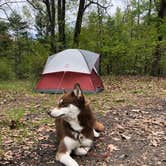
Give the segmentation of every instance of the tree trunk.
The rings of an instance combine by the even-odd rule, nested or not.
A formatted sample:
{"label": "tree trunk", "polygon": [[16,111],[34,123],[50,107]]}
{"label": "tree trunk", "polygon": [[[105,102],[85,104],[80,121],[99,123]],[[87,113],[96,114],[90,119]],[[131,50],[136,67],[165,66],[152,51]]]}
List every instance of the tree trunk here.
{"label": "tree trunk", "polygon": [[66,46],[66,42],[65,29],[65,13],[66,7],[65,9],[66,1],[67,0],[62,0],[63,4],[62,2],[62,37],[63,45],[64,49]]}
{"label": "tree trunk", "polygon": [[65,8],[66,0],[58,0],[58,31],[59,35],[58,36],[58,40],[60,44],[60,46],[59,50],[61,50],[65,48],[66,47],[66,43],[65,30]]}
{"label": "tree trunk", "polygon": [[49,0],[51,1],[47,0],[43,0],[43,1],[46,6],[47,12],[49,23],[49,29],[51,41],[50,40],[51,50],[53,53],[56,52],[55,41],[55,12],[56,14],[55,9],[56,11],[55,4],[55,0]]}
{"label": "tree trunk", "polygon": [[80,46],[79,45],[79,38],[81,31],[81,27],[82,23],[83,15],[86,9],[87,8],[92,4],[94,4],[98,6],[101,6],[99,7],[104,9],[108,8],[103,6],[97,1],[98,2],[94,1],[89,1],[89,3],[85,5],[86,0],[85,2],[85,0],[80,0],[79,4],[79,8],[78,10],[76,22],[75,26],[74,33],[73,45],[76,47]]}
{"label": "tree trunk", "polygon": [[150,24],[151,12],[152,4],[152,0],[149,0],[149,4],[148,15],[148,22],[147,20],[148,26]]}
{"label": "tree trunk", "polygon": [[[99,66],[99,74],[101,74],[101,64],[103,57],[102,51],[101,51],[103,46],[102,33],[103,26],[102,28],[103,23],[102,19],[103,19],[102,11],[100,9],[99,5],[97,5],[98,19],[98,36],[97,34],[98,37],[97,48],[99,55],[100,53]],[[106,67],[109,68],[109,65]],[[110,70],[109,73],[110,75]],[[107,73],[108,75],[108,72]]]}
{"label": "tree trunk", "polygon": [[166,0],[161,0],[160,2],[160,6],[158,12],[158,21],[157,25],[158,37],[158,43],[155,49],[154,56],[153,54],[153,59],[151,71],[151,75],[155,76],[159,76],[160,74],[160,68],[161,52],[161,42],[163,39],[163,37],[161,33],[160,32],[160,27],[163,22],[163,18],[166,17]]}
{"label": "tree trunk", "polygon": [[82,20],[85,8],[85,0],[80,0],[78,12],[75,26],[74,33],[74,38],[73,43],[75,47],[78,47],[79,45],[79,37],[81,30]]}
{"label": "tree trunk", "polygon": [[[147,56],[145,53],[144,63],[145,61],[144,65],[144,69],[143,73],[146,74],[150,72],[147,70],[149,70],[148,65],[149,67],[149,63],[147,57]],[[149,0],[149,4],[148,13],[147,25],[149,26],[150,25],[151,15],[152,4],[152,0]]]}
{"label": "tree trunk", "polygon": [[55,37],[55,0],[51,0],[51,8],[52,16],[50,24],[51,26],[51,36]]}
{"label": "tree trunk", "polygon": [[137,19],[137,23],[139,26],[140,20],[140,0],[138,0],[138,8]]}

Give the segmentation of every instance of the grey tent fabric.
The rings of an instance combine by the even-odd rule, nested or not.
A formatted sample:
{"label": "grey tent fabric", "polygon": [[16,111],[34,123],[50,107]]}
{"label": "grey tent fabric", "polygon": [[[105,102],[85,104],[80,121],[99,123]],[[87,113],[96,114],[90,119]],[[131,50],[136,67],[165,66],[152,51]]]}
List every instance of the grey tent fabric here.
{"label": "grey tent fabric", "polygon": [[98,67],[99,63],[98,65],[100,55],[96,53],[89,51],[85,50],[81,50],[80,48],[80,51],[84,57],[91,71],[93,67],[94,69],[95,67],[95,69],[98,73],[98,69],[99,65]]}
{"label": "grey tent fabric", "polygon": [[47,61],[44,69],[43,74],[47,74],[49,73],[65,71],[76,72],[85,73],[90,74],[93,68],[97,74],[98,70],[99,60],[100,55],[96,53],[90,51],[78,49],[68,49],[63,51],[62,51],[49,57]]}

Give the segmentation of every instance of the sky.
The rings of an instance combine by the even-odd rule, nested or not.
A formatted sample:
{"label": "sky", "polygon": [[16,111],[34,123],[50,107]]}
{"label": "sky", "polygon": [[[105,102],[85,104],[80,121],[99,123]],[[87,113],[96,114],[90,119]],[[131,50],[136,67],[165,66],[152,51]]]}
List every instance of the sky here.
{"label": "sky", "polygon": [[[27,3],[26,0],[0,0],[0,8],[2,4],[6,1],[11,2],[16,1],[19,3],[9,3],[10,5],[10,7],[6,5],[2,7],[5,9],[5,12],[3,10],[0,10],[0,18],[4,20],[8,18],[6,17],[5,13],[6,12],[9,16],[10,14],[13,10],[16,10],[18,14],[19,14],[23,16],[23,7],[28,4]],[[116,8],[119,7],[123,10],[125,4],[123,3],[127,1],[128,0],[111,0],[112,4],[113,5],[109,7],[108,10],[107,9],[109,15],[114,15],[116,11]],[[34,30],[35,14],[35,12],[31,7],[31,17],[26,17],[24,16],[23,20],[28,21],[28,23],[32,32],[36,30]],[[67,18],[67,23],[72,25],[73,24],[74,26],[75,20],[75,15],[70,13],[68,13],[66,14]],[[74,10],[73,13],[76,13],[76,10]]]}
{"label": "sky", "polygon": [[[5,6],[6,13],[9,13],[7,14],[11,13],[11,10],[12,9],[13,10],[15,10],[19,13],[17,14],[22,14],[22,9],[24,5],[28,5],[27,4],[26,0],[7,0],[7,1],[11,2],[14,1],[14,2],[16,1],[19,3],[10,3],[11,8],[10,10],[10,8],[6,5]],[[113,6],[112,6],[108,9],[108,13],[111,15],[113,15],[115,12],[117,7],[121,7],[119,8],[123,9],[124,3],[126,1],[122,0],[112,0],[112,2]],[[6,19],[6,17],[5,13],[1,10],[0,11],[0,18],[2,18]],[[1,7],[1,3],[2,5],[6,0],[0,0],[0,5]]]}

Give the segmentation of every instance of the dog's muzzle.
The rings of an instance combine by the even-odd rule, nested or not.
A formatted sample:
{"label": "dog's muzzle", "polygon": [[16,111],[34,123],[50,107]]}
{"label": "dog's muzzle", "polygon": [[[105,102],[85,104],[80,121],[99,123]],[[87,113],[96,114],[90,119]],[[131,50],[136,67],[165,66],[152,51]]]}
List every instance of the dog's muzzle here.
{"label": "dog's muzzle", "polygon": [[50,111],[47,111],[47,114],[52,117],[55,118],[60,118],[65,116],[65,114],[55,115],[57,116],[53,115],[52,116],[52,111],[48,110]]}

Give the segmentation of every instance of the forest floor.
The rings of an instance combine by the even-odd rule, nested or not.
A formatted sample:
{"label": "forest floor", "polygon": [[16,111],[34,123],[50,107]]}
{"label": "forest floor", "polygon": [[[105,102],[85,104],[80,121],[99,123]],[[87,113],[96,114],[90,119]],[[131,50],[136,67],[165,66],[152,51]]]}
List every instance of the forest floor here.
{"label": "forest floor", "polygon": [[[159,79],[151,77],[105,77],[104,80],[105,89],[102,93],[90,95],[86,95],[86,98],[91,101],[91,106],[99,121],[100,121],[105,125],[106,129],[101,135],[100,137],[95,139],[94,144],[88,155],[79,157],[77,156],[73,156],[80,165],[81,166],[166,166],[166,78],[161,78]],[[19,166],[61,166],[61,164],[55,160],[55,156],[58,146],[56,138],[56,131],[53,118],[52,120],[45,112],[50,108],[56,106],[57,102],[61,95],[41,94],[34,93],[32,89],[32,84],[28,81],[15,81],[13,82],[1,82],[0,85],[0,165]]]}

